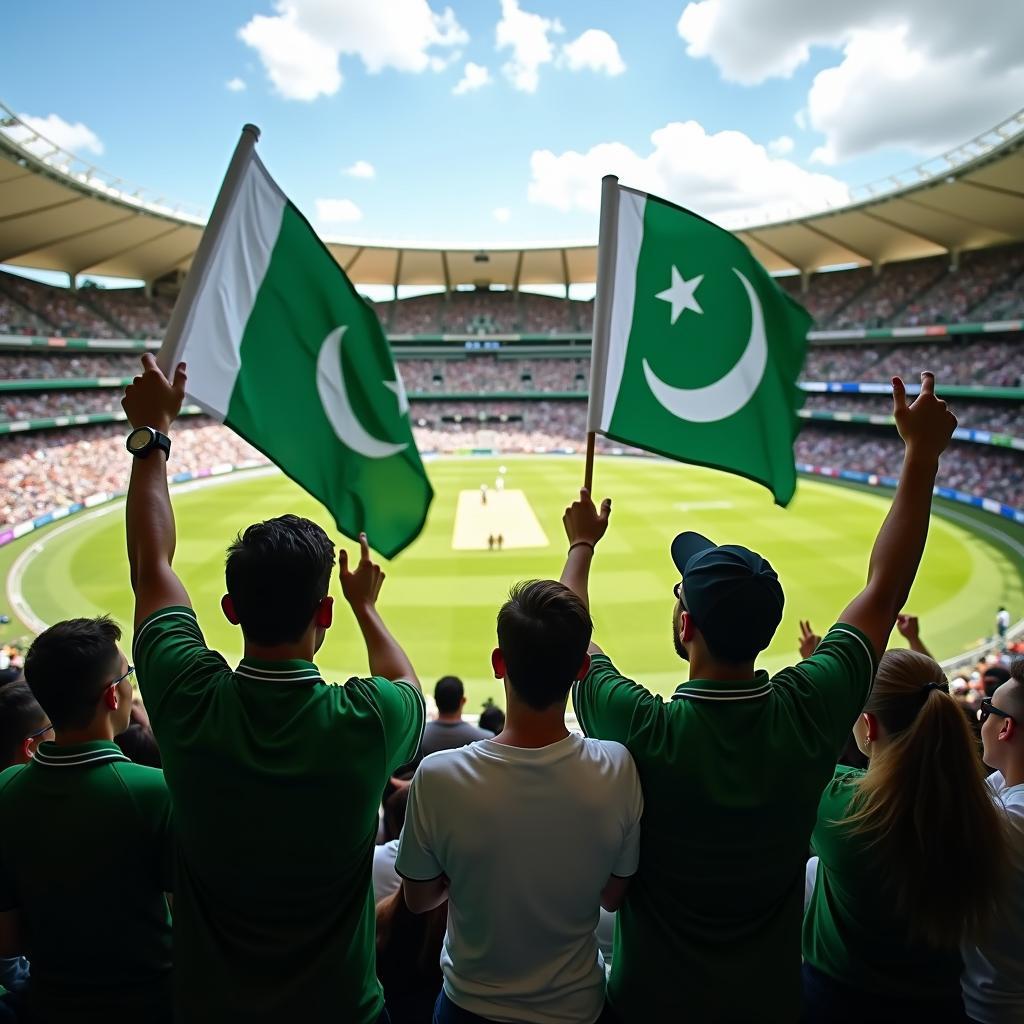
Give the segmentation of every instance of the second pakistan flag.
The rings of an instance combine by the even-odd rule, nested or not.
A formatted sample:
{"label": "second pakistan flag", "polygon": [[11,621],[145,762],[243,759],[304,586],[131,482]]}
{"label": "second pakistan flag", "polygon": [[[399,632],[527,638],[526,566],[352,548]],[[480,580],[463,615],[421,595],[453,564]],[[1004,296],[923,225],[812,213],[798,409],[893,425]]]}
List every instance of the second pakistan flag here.
{"label": "second pakistan flag", "polygon": [[247,126],[231,164],[214,211],[173,316],[158,360],[166,370],[182,359],[188,364],[188,397],[255,446],[329,510],[339,529],[350,538],[365,530],[371,545],[389,559],[411,542],[422,529],[433,494],[412,435],[408,400],[379,321],[307,222],[277,186],[253,151],[257,131]]}
{"label": "second pakistan flag", "polygon": [[729,471],[766,485],[779,505],[787,505],[796,488],[793,447],[803,395],[796,383],[804,362],[810,315],[779,288],[738,237],[664,200],[619,186],[615,179],[606,179],[603,199],[588,430],[677,460]]}

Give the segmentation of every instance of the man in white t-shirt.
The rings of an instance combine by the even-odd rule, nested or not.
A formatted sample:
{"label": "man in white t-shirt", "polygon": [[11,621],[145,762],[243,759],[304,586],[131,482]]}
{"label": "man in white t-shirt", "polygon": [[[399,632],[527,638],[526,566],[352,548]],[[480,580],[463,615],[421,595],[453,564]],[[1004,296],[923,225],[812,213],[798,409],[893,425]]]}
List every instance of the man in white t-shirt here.
{"label": "man in white t-shirt", "polygon": [[470,1024],[477,1021],[526,1022],[533,1024],[592,1024],[604,1015],[605,973],[594,932],[601,908],[616,910],[638,865],[642,796],[636,768],[624,745],[570,734],[563,721],[570,685],[587,674],[592,623],[584,604],[560,582],[534,581],[516,586],[497,617],[498,646],[491,655],[495,676],[505,681],[508,721],[499,736],[425,758],[414,776],[396,865],[410,910],[422,914],[449,898],[448,929],[440,961],[445,981],[434,1012],[437,1024]]}
{"label": "man in white t-shirt", "polygon": [[979,710],[984,762],[997,770],[987,781],[1008,815],[1012,852],[1012,868],[999,901],[995,921],[978,946],[965,946],[962,985],[967,1017],[978,1024],[1020,1024],[1024,1019],[1024,917],[1024,658],[1017,658],[1011,667],[1011,679],[999,686],[992,697],[984,699]]}

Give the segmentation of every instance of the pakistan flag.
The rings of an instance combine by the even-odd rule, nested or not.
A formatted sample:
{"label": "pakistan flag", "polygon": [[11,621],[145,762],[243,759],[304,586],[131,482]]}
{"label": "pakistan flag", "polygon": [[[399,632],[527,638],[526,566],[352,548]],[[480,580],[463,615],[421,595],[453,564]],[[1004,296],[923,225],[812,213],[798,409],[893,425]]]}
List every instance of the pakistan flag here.
{"label": "pakistan flag", "polygon": [[254,152],[257,131],[247,125],[171,321],[158,361],[166,369],[182,359],[188,364],[188,397],[269,457],[285,473],[325,505],[342,533],[352,538],[365,530],[371,545],[388,558],[403,550],[421,531],[433,494],[412,436],[408,399],[377,318],[303,217],[273,181]]}
{"label": "pakistan flag", "polygon": [[777,286],[739,238],[701,218],[666,201],[618,185],[606,178],[602,216],[588,430],[678,460],[732,472],[766,485],[780,505],[788,504],[796,488],[793,448],[803,396],[796,383],[803,364],[811,316]]}

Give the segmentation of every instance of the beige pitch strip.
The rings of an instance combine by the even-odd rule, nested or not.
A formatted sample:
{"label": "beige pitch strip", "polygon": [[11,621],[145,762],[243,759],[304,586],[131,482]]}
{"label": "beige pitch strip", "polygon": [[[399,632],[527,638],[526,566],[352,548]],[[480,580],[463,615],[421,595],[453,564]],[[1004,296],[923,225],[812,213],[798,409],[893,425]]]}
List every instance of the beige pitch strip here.
{"label": "beige pitch strip", "polygon": [[456,511],[452,542],[453,550],[489,550],[489,540],[493,540],[495,548],[500,536],[502,549],[548,547],[549,542],[532,507],[522,490],[514,489],[501,490],[489,489],[485,493],[480,490],[462,490],[459,494]]}

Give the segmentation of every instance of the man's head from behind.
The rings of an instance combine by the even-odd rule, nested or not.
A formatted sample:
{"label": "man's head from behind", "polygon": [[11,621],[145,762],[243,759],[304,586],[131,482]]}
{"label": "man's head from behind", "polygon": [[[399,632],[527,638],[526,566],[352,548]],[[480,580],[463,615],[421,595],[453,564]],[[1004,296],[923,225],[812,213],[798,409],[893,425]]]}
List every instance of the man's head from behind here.
{"label": "man's head from behind", "polygon": [[332,599],[327,595],[335,557],[335,546],[324,531],[311,521],[291,514],[248,526],[228,549],[225,573],[227,592],[221,604],[229,621],[240,626],[247,642],[266,647],[297,643],[312,625],[317,631],[316,648],[322,643],[324,631],[331,625]]}
{"label": "man's head from behind", "polygon": [[505,678],[513,696],[534,710],[542,711],[556,705],[564,705],[573,682],[585,675],[589,665],[588,649],[593,628],[588,610],[576,595],[561,583],[548,580],[535,580],[516,584],[497,616],[498,646],[492,654],[492,664],[496,678]]}
{"label": "man's head from behind", "polygon": [[132,691],[127,661],[119,649],[120,629],[109,617],[68,619],[51,626],[35,639],[25,659],[25,676],[33,695],[47,715],[56,732],[83,732],[93,729],[115,736],[129,725],[132,703]]}
{"label": "man's head from behind", "polygon": [[462,681],[457,677],[448,675],[439,679],[435,686],[434,693],[434,699],[439,714],[450,715],[460,712],[465,702],[464,687]]}
{"label": "man's head from behind", "polygon": [[7,683],[0,688],[0,770],[30,760],[41,741],[53,738],[52,728],[47,717],[24,680]]}
{"label": "man's head from behind", "polygon": [[993,694],[982,702],[979,708],[984,763],[1006,775],[1024,773],[1024,657],[1017,657],[1011,665],[1011,677],[997,688]]}
{"label": "man's head from behind", "polygon": [[781,621],[784,604],[784,594],[777,575],[767,560],[745,547],[730,545],[718,546],[700,534],[686,531],[675,538],[671,547],[672,557],[682,579],[675,589],[677,601],[673,614],[673,641],[680,658],[689,660],[695,647],[702,645],[714,661],[732,665],[742,665],[753,661],[769,644]]}

